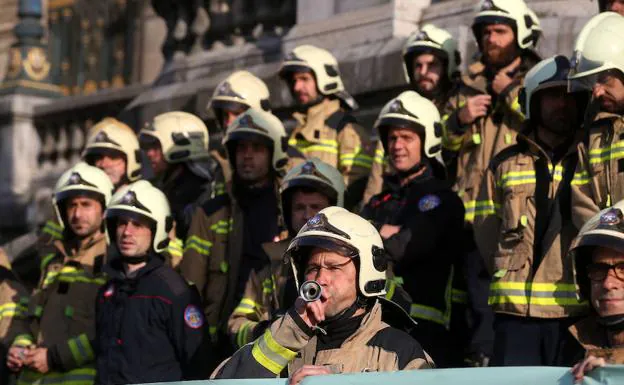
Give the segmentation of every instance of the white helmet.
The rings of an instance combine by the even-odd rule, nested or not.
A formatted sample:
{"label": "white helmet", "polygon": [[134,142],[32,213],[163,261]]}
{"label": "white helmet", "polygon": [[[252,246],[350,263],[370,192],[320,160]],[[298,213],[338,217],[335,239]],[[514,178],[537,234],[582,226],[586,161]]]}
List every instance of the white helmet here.
{"label": "white helmet", "polygon": [[94,160],[93,158],[107,151],[115,151],[124,155],[126,160],[126,177],[130,183],[141,178],[141,161],[139,143],[135,133],[129,126],[111,117],[107,117],[102,120],[93,126],[91,130],[92,133],[88,139],[84,150],[81,157],[89,164],[94,165]]}
{"label": "white helmet", "polygon": [[567,79],[570,69],[569,59],[562,55],[557,55],[550,58],[543,60],[537,64],[526,74],[523,87],[520,91],[519,98],[519,102],[523,113],[528,121],[531,117],[533,100],[532,99],[535,94],[544,89],[555,87],[567,87]]}
{"label": "white helmet", "polygon": [[228,158],[233,169],[235,169],[235,150],[234,143],[238,140],[251,138],[258,138],[264,141],[272,151],[272,164],[274,171],[282,175],[288,162],[287,148],[288,150],[288,138],[284,127],[282,123],[273,113],[251,108],[241,114],[228,127],[222,142],[228,153]]}
{"label": "white helmet", "polygon": [[472,26],[475,37],[480,47],[481,44],[481,29],[484,24],[506,24],[512,26],[516,35],[516,42],[521,49],[530,49],[535,47],[541,31],[541,27],[535,27],[536,20],[539,26],[539,22],[535,13],[531,11],[523,0],[481,0],[478,6],[478,11]]}
{"label": "white helmet", "polygon": [[222,109],[231,109],[235,110],[251,108],[255,108],[267,111],[270,111],[269,90],[264,82],[259,78],[247,71],[240,70],[233,73],[225,79],[217,86],[209,103],[207,109],[213,109],[218,118],[219,123],[221,120],[219,116]]}
{"label": "white helmet", "polygon": [[209,157],[209,136],[208,129],[202,120],[198,117],[190,113],[179,111],[173,111],[157,115],[151,123],[146,125],[139,133],[139,141],[143,145],[155,140],[160,144],[166,162],[171,164],[185,162],[191,160],[205,159]]}
{"label": "white helmet", "polygon": [[384,249],[383,242],[378,232],[373,225],[363,218],[340,207],[329,207],[322,210],[305,224],[288,246],[285,256],[291,264],[298,288],[301,280],[298,269],[309,254],[311,248],[316,247],[334,251],[346,256],[359,259],[358,268],[358,290],[364,297],[372,297],[385,294],[386,274],[388,263],[388,257]]}
{"label": "white helmet", "polygon": [[341,78],[337,60],[329,51],[310,45],[302,45],[297,47],[287,54],[280,67],[279,74],[287,82],[293,72],[311,71],[315,77],[318,91],[323,95],[335,95],[353,109],[357,108],[357,104],[353,98],[345,89],[343,82]]}
{"label": "white helmet", "polygon": [[435,105],[429,100],[421,96],[416,91],[405,91],[398,96],[387,103],[382,109],[374,125],[379,134],[386,153],[388,152],[387,144],[388,128],[393,127],[408,128],[414,130],[423,136],[424,134],[423,147],[423,151],[426,157],[431,158],[436,158],[441,154],[442,130],[439,111]]}
{"label": "white helmet", "polygon": [[166,249],[170,240],[168,235],[173,227],[173,217],[171,216],[170,207],[166,196],[149,182],[145,180],[141,180],[125,186],[120,189],[113,196],[106,212],[106,224],[111,241],[114,245],[116,234],[116,225],[118,217],[123,216],[137,217],[141,219],[147,219],[151,225],[152,235],[152,245],[153,251],[160,253]]}
{"label": "white helmet", "polygon": [[114,187],[110,179],[106,173],[97,167],[91,166],[84,162],[79,162],[75,166],[64,172],[58,180],[55,187],[52,201],[61,229],[67,227],[63,202],[68,198],[76,196],[86,196],[98,200],[102,205],[102,210],[105,210],[110,201]]}
{"label": "white helmet", "polygon": [[595,16],[587,22],[579,34],[575,43],[574,52],[571,65],[572,67],[569,86],[571,90],[578,89],[584,89],[591,90],[596,83],[598,75],[606,70],[617,70],[624,74],[624,17],[614,12],[604,12]]}
{"label": "white helmet", "polygon": [[449,32],[430,24],[425,24],[421,30],[410,35],[405,44],[403,50],[403,66],[405,73],[406,81],[410,83],[413,82],[413,58],[423,53],[433,53],[439,56],[445,60],[447,64],[447,74],[449,81],[459,75],[459,69],[458,67],[461,63],[461,57],[457,47],[457,42]]}

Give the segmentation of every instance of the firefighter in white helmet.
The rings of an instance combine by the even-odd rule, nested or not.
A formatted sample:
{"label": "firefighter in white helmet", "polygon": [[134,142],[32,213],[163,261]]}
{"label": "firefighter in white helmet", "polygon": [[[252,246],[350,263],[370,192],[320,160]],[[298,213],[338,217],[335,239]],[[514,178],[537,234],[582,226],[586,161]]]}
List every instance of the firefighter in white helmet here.
{"label": "firefighter in white helmet", "polygon": [[579,148],[580,157],[577,172],[585,176],[583,183],[573,186],[573,218],[578,228],[599,211],[624,198],[624,170],[619,149],[624,131],[624,16],[611,12],[603,12],[591,19],[583,28],[577,38],[572,63],[573,68],[569,78],[569,87],[573,90],[578,89],[592,91],[592,103],[589,111],[599,110],[597,116],[587,116],[589,131],[588,138]]}
{"label": "firefighter in white helmet", "polygon": [[10,350],[7,363],[10,369],[20,371],[19,382],[26,384],[37,384],[49,381],[71,382],[82,381],[86,384],[93,383],[95,376],[95,360],[93,340],[95,336],[95,303],[97,292],[106,279],[102,268],[106,261],[106,238],[103,224],[104,212],[111,198],[113,187],[110,179],[104,171],[81,162],[64,173],[57,182],[54,192],[53,205],[64,232],[63,240],[57,240],[49,248],[38,250],[41,273],[40,281],[30,301],[28,313],[29,332],[16,337]]}
{"label": "firefighter in white helmet", "polygon": [[572,370],[576,380],[580,382],[583,376],[595,368],[610,364],[624,364],[624,349],[622,343],[624,334],[624,200],[595,214],[582,228],[570,247],[569,255],[573,260],[581,299],[590,302],[590,314],[568,329],[578,342],[582,359]]}
{"label": "firefighter in white helmet", "polygon": [[245,287],[244,295],[228,320],[228,332],[237,348],[254,340],[261,335],[271,322],[291,306],[295,299],[297,290],[293,282],[289,266],[283,263],[283,255],[291,240],[309,219],[328,206],[336,206],[343,207],[345,187],[342,176],[338,170],[316,158],[312,158],[290,170],[282,182],[280,188],[281,207],[284,213],[284,220],[289,236],[278,242],[268,242],[261,245],[271,263],[259,271],[252,271]]}
{"label": "firefighter in white helmet", "polygon": [[479,197],[479,202],[488,202],[476,208],[474,226],[476,240],[491,277],[489,301],[495,313],[495,334],[492,364],[496,366],[569,366],[575,355],[569,349],[569,336],[564,331],[587,311],[586,304],[576,298],[573,264],[565,256],[576,231],[570,215],[570,186],[582,182],[583,176],[574,173],[577,162],[577,146],[586,133],[582,128],[583,116],[589,97],[588,92],[567,92],[567,77],[570,70],[569,60],[565,56],[559,55],[539,62],[526,76],[520,95],[522,110],[527,119],[515,145],[507,148],[494,157],[486,173]]}
{"label": "firefighter in white helmet", "polygon": [[199,379],[204,357],[200,357],[205,328],[205,323],[201,308],[199,295],[196,288],[165,263],[163,253],[167,248],[173,221],[166,196],[144,179],[126,186],[115,193],[106,212],[106,227],[110,241],[108,263],[103,268],[109,278],[97,295],[96,304],[97,331],[95,349],[97,375],[95,384],[145,383]]}
{"label": "firefighter in white helmet", "polygon": [[154,185],[163,191],[169,201],[175,222],[175,232],[177,239],[185,240],[192,213],[199,204],[212,196],[213,183],[218,177],[212,173],[210,169],[201,166],[209,159],[209,136],[208,129],[202,120],[195,115],[180,111],[173,111],[158,115],[139,132],[139,140],[141,147],[145,152],[155,175],[153,181]]}
{"label": "firefighter in white helmet", "polygon": [[[392,170],[384,179],[384,189],[363,208],[362,216],[371,221],[379,231],[393,266],[394,276],[388,285],[389,297],[393,297],[398,284],[412,297],[406,309],[419,325],[414,335],[441,368],[451,366],[461,357],[461,349],[451,347],[453,342],[449,333],[451,308],[450,284],[453,279],[453,265],[463,252],[463,223],[464,209],[461,201],[444,178],[443,167],[440,161],[441,141],[440,115],[434,103],[413,91],[406,91],[387,103],[380,113],[375,125],[379,133]],[[395,298],[396,303],[403,302]]]}
{"label": "firefighter in white helmet", "polygon": [[[289,144],[299,150],[307,158],[315,157],[337,168],[343,176],[347,189],[346,207],[352,207],[359,203],[362,199],[371,169],[376,161],[380,166],[383,162],[382,148],[374,138],[372,131],[365,129],[358,124],[352,112],[358,106],[352,96],[346,91],[336,58],[327,50],[310,45],[303,45],[295,48],[285,56],[278,74],[285,81],[297,106],[297,111],[292,115],[297,124],[290,136]],[[382,167],[375,167],[377,186],[373,187],[377,192],[380,188]]]}
{"label": "firefighter in white helmet", "polygon": [[296,384],[306,377],[315,375],[369,371],[377,372],[429,368],[433,364],[420,345],[408,334],[383,323],[381,313],[382,303],[379,297],[385,295],[387,259],[382,240],[376,229],[366,220],[340,207],[328,207],[310,219],[302,228],[287,249],[285,256],[290,262],[297,287],[303,287],[305,282],[315,281],[317,299],[298,298],[284,316],[274,321],[262,336],[239,350],[213,373],[214,378],[239,378],[289,376],[289,384]]}
{"label": "firefighter in white helmet", "polygon": [[206,202],[195,210],[186,241],[181,271],[186,278],[196,284],[203,298],[203,307],[213,340],[219,344],[218,354],[229,355],[232,350],[226,337],[226,328],[228,317],[242,298],[246,282],[252,270],[262,269],[270,263],[261,246],[265,242],[279,240],[284,230],[279,201],[279,183],[285,173],[288,160],[286,152],[288,139],[283,125],[277,117],[266,111],[250,108],[238,117],[228,128],[223,140],[233,172],[232,185],[227,194],[220,195]]}

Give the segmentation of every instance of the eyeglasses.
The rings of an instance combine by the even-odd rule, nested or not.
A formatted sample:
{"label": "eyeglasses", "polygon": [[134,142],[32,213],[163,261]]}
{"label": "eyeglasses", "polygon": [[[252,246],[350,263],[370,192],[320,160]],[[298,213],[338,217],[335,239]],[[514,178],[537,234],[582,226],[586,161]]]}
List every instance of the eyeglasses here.
{"label": "eyeglasses", "polygon": [[624,281],[624,262],[613,265],[602,263],[594,263],[587,266],[587,275],[590,280],[595,281],[603,281],[607,276],[610,270],[613,270],[616,277],[620,280]]}

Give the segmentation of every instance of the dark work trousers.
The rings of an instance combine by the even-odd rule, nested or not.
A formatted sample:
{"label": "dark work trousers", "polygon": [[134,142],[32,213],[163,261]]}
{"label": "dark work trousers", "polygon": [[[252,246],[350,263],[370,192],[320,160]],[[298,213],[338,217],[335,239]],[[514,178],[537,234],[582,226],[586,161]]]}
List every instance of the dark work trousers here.
{"label": "dark work trousers", "polygon": [[467,288],[468,304],[468,316],[470,332],[470,337],[466,353],[469,356],[474,356],[483,355],[487,357],[491,357],[493,352],[494,334],[493,324],[494,320],[494,314],[491,308],[488,304],[489,290],[491,279],[486,269],[484,261],[476,248],[466,254],[464,265],[464,269]]}
{"label": "dark work trousers", "polygon": [[579,318],[569,318],[549,319],[522,317],[498,313],[495,316],[495,332],[494,353],[492,359],[492,366],[570,366],[574,363],[574,359],[579,356],[579,346],[568,329]]}

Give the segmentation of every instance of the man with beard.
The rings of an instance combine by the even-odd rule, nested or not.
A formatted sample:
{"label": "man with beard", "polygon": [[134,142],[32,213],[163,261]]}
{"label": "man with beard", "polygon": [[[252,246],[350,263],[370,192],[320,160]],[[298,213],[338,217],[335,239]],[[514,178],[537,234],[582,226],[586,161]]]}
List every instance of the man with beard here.
{"label": "man with beard", "polygon": [[624,0],[598,0],[599,8],[600,12],[614,12],[618,13],[623,16],[624,16]]}
{"label": "man with beard", "polygon": [[351,112],[357,108],[357,103],[345,89],[336,58],[329,51],[309,45],[302,45],[287,54],[280,68],[279,75],[287,84],[297,106],[297,111],[292,115],[298,124],[290,135],[289,144],[299,150],[307,158],[315,157],[338,169],[343,176],[347,191],[345,207],[350,208],[360,203],[365,195],[364,193],[373,164],[377,162],[380,166],[374,168],[373,183],[368,194],[378,192],[380,188],[383,154],[381,149],[370,131],[366,130],[358,124]]}
{"label": "man with beard", "polygon": [[261,245],[271,263],[259,270],[252,270],[246,285],[243,297],[228,320],[228,332],[239,348],[259,337],[270,324],[274,320],[292,305],[296,297],[296,289],[289,266],[283,263],[283,255],[292,239],[309,219],[328,206],[336,206],[343,207],[345,187],[341,173],[333,167],[315,158],[313,158],[290,170],[283,180],[280,188],[281,206],[284,211],[284,219],[288,232],[288,237],[278,242],[269,242]]}
{"label": "man with beard", "polygon": [[[459,360],[463,349],[455,347],[464,341],[454,341],[449,332],[451,313],[451,284],[454,276],[453,265],[463,254],[463,225],[464,209],[461,201],[452,190],[450,183],[436,176],[435,169],[443,167],[439,159],[441,148],[440,118],[438,110],[432,102],[413,91],[407,91],[385,104],[374,126],[378,130],[393,172],[384,178],[384,189],[363,208],[362,216],[370,221],[379,230],[396,276],[390,281],[388,297],[392,299],[398,282],[412,299],[406,309],[419,325],[412,334],[432,356],[439,367],[451,367]],[[402,301],[394,299],[398,304]]]}
{"label": "man with beard", "polygon": [[380,235],[368,221],[341,208],[329,206],[309,220],[289,245],[285,255],[290,262],[297,287],[311,285],[317,288],[318,298],[298,298],[284,316],[274,321],[261,337],[241,348],[211,375],[218,378],[274,378],[278,376],[289,376],[289,385],[295,385],[308,376],[339,373],[379,372],[430,368],[433,364],[418,342],[402,331],[391,327],[382,321],[382,307],[391,305],[378,297],[385,294],[387,260]]}
{"label": "man with beard", "polygon": [[598,213],[585,224],[574,241],[569,254],[574,260],[581,297],[591,303],[591,314],[571,327],[570,331],[581,346],[584,357],[572,370],[576,381],[580,382],[583,376],[595,368],[610,364],[624,364],[624,213],[624,201],[620,201],[613,206]]}
{"label": "man with beard", "polygon": [[40,250],[41,279],[30,301],[28,313],[29,332],[16,337],[9,351],[7,362],[9,369],[20,373],[18,384],[75,383],[92,384],[95,377],[94,359],[95,313],[95,301],[98,289],[106,282],[102,268],[105,262],[106,240],[103,225],[103,214],[112,195],[113,186],[108,176],[102,170],[80,162],[62,175],[56,185],[53,201],[60,223],[65,227],[63,241],[57,240],[49,250]]}
{"label": "man with beard", "polygon": [[480,200],[489,203],[483,206],[475,217],[475,237],[491,278],[489,302],[495,313],[495,334],[492,364],[496,366],[568,366],[575,355],[566,329],[587,311],[586,303],[577,298],[572,261],[566,255],[570,243],[576,234],[576,229],[571,219],[570,186],[579,183],[580,177],[575,174],[577,159],[576,146],[584,135],[581,124],[588,97],[587,93],[568,93],[567,78],[570,68],[569,59],[560,55],[541,61],[527,74],[520,95],[520,102],[526,118],[523,131],[518,135],[516,144],[503,150],[492,160],[480,191]]}
{"label": "man with beard", "polygon": [[265,242],[278,241],[282,230],[282,222],[278,199],[279,180],[283,175],[288,159],[286,154],[287,136],[283,126],[279,119],[269,112],[250,108],[239,116],[228,128],[223,140],[233,172],[231,189],[226,193],[206,202],[195,210],[186,242],[181,271],[186,279],[196,284],[203,299],[203,308],[213,341],[219,344],[219,354],[228,356],[231,351],[225,333],[228,318],[243,296],[245,285],[252,271],[261,269],[270,263],[261,246]]}
{"label": "man with beard", "polygon": [[605,12],[594,17],[583,28],[576,41],[573,61],[574,67],[570,77],[569,85],[571,89],[583,89],[592,91],[592,103],[599,106],[599,113],[589,125],[589,135],[587,141],[579,146],[579,163],[577,173],[584,176],[582,184],[573,186],[573,218],[578,229],[597,212],[624,198],[624,166],[622,148],[624,144],[624,53],[624,17],[612,12]]}

